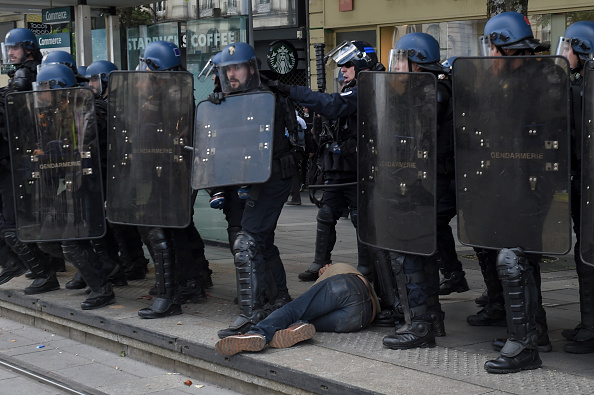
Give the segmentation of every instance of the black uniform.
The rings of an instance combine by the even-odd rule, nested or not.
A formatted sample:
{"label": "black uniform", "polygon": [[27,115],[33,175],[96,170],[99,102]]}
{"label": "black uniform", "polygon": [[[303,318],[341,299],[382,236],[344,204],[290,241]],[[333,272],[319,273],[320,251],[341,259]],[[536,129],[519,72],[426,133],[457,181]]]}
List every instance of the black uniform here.
{"label": "black uniform", "polygon": [[[295,113],[284,97],[276,95],[274,127],[272,174],[267,182],[251,186],[250,197],[246,200],[241,223],[241,229],[238,233],[233,247],[237,275],[238,299],[240,314],[228,328],[218,332],[218,336],[222,338],[239,333],[244,333],[254,324],[260,321],[273,310],[291,301],[286,284],[286,275],[278,249],[274,243],[274,234],[277,222],[290,191],[292,177],[296,171],[293,157],[290,152],[289,141],[285,134],[285,129],[294,129],[296,122]],[[272,280],[267,280],[267,276],[271,276]],[[276,289],[271,289],[272,283]],[[266,89],[258,88],[254,91]]]}
{"label": "black uniform", "polygon": [[[336,234],[335,225],[348,209],[353,225],[357,228],[357,188],[356,184],[357,166],[357,88],[355,79],[344,87],[341,93],[331,94],[316,92],[301,86],[290,86],[290,97],[298,102],[303,106],[332,120],[332,134],[324,141],[320,141],[320,156],[325,185],[354,184],[342,187],[327,188],[324,192],[317,218],[317,229],[314,261],[306,271],[300,275],[301,280],[310,281],[316,279],[318,270],[326,264],[331,263],[331,254],[336,241]],[[371,258],[368,247],[358,241],[358,270],[365,275],[370,275]]]}
{"label": "black uniform", "polygon": [[54,290],[60,287],[55,273],[50,266],[46,255],[33,243],[23,243],[16,237],[16,216],[11,171],[10,154],[5,123],[5,104],[4,99],[9,92],[32,90],[32,83],[36,80],[37,66],[41,64],[39,60],[27,60],[15,68],[9,75],[10,79],[8,87],[3,88],[3,95],[1,103],[2,111],[1,122],[3,139],[0,139],[0,193],[2,197],[2,205],[4,221],[2,225],[2,232],[5,243],[0,241],[0,251],[4,256],[4,269],[0,275],[0,280],[5,282],[18,275],[22,274],[23,270],[21,263],[8,251],[7,244],[33,274],[36,278],[31,285],[25,289],[25,294],[35,294]]}

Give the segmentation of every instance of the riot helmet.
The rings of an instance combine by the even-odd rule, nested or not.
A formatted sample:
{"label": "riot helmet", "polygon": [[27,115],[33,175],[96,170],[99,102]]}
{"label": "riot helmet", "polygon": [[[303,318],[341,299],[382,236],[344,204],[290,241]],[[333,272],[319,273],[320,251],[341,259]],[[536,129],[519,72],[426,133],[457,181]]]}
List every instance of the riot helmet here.
{"label": "riot helmet", "polygon": [[152,41],[146,48],[143,55],[140,59],[138,70],[143,71],[151,70],[154,71],[161,71],[172,70],[176,71],[181,69],[181,53],[178,47],[174,43],[167,41]]}
{"label": "riot helmet", "polygon": [[238,42],[226,46],[221,52],[219,65],[218,65],[222,91],[226,93],[245,91],[261,86],[258,68],[258,64],[254,49],[249,44]]}
{"label": "riot helmet", "polygon": [[59,50],[49,52],[43,56],[41,63],[38,67],[38,71],[47,66],[53,64],[61,64],[70,67],[74,74],[78,73],[76,62],[73,56],[69,53],[65,51]]}
{"label": "riot helmet", "polygon": [[493,17],[486,23],[483,36],[479,37],[479,45],[482,56],[489,56],[492,44],[498,48],[500,53],[505,57],[505,52],[500,49],[514,49],[521,53],[524,50],[528,50],[532,53],[545,51],[549,49],[550,45],[542,43],[538,40],[534,38],[530,23],[527,17],[517,12],[504,12]]}
{"label": "riot helmet", "polygon": [[77,69],[77,73],[80,75],[86,75],[87,66],[78,66]]}
{"label": "riot helmet", "polygon": [[350,62],[354,66],[357,72],[363,70],[368,69],[373,70],[375,65],[378,63],[378,58],[374,47],[364,41],[353,40],[355,41],[345,41],[328,53],[327,57],[331,58],[336,62],[337,66],[342,67],[342,66],[351,67]]}
{"label": "riot helmet", "polygon": [[569,26],[565,32],[564,36],[560,38],[557,48],[556,55],[564,56],[568,58],[570,48],[576,56],[582,61],[587,61],[594,58],[594,21],[578,21]]}
{"label": "riot helmet", "polygon": [[16,28],[9,31],[6,35],[4,43],[2,43],[2,59],[4,64],[21,64],[25,62],[30,54],[38,61],[41,56],[38,43],[35,36],[31,30],[24,28]]}
{"label": "riot helmet", "polygon": [[77,82],[76,78],[71,68],[63,64],[56,63],[47,65],[38,72],[36,82],[35,90],[42,90],[66,88],[76,86]]}
{"label": "riot helmet", "polygon": [[103,96],[105,93],[108,86],[109,74],[113,71],[118,69],[116,65],[106,60],[98,60],[90,64],[86,70],[85,75],[89,80],[89,85],[93,90],[96,95]]}
{"label": "riot helmet", "polygon": [[416,32],[407,34],[399,39],[394,49],[390,50],[390,54],[389,71],[408,72],[412,71],[412,62],[416,63],[421,69],[442,74],[449,72],[449,68],[444,67],[440,63],[440,49],[439,44],[435,38],[427,33]]}

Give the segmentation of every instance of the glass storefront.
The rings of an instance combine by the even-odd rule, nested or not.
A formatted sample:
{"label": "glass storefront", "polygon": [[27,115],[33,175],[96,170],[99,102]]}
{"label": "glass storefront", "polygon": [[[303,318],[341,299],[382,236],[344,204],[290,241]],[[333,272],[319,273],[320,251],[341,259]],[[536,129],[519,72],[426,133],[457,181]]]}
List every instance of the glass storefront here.
{"label": "glass storefront", "polygon": [[214,87],[213,82],[210,78],[203,81],[197,80],[197,76],[208,60],[215,54],[219,52],[226,46],[234,42],[247,42],[247,16],[237,16],[228,18],[212,18],[201,20],[187,21],[186,59],[187,69],[194,75],[195,81],[195,96],[196,102],[203,100],[212,92]]}

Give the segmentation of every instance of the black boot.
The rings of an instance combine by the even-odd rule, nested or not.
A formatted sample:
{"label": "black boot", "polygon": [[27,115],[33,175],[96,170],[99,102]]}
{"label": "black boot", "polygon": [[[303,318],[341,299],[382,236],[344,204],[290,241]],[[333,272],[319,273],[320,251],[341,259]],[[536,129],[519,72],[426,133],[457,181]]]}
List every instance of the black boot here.
{"label": "black boot", "polygon": [[206,301],[206,293],[201,284],[200,279],[193,279],[187,280],[184,285],[179,284],[178,288],[179,298],[182,303],[197,303],[201,302]]}
{"label": "black boot", "polygon": [[563,330],[562,335],[572,341],[566,344],[564,348],[566,352],[570,353],[579,354],[594,353],[594,268],[584,264],[581,260],[576,259],[576,266],[579,284],[581,323],[573,330]]}
{"label": "black boot", "polygon": [[27,267],[21,262],[19,258],[5,242],[4,238],[0,237],[0,257],[2,268],[0,272],[0,285],[1,285],[9,281],[13,278],[21,276],[27,272]]}
{"label": "black boot", "polygon": [[475,315],[471,315],[467,317],[467,323],[472,326],[490,326],[507,327],[506,313],[503,305],[499,304],[495,304],[493,305],[487,305]]}
{"label": "black boot", "polygon": [[383,340],[383,345],[391,349],[429,348],[435,347],[435,337],[432,323],[425,321],[412,321],[411,325],[404,325],[400,328],[392,335],[385,336]]}
{"label": "black boot", "polygon": [[73,290],[83,289],[87,286],[79,270],[77,270],[77,271],[72,279],[66,283],[65,288]]}
{"label": "black boot", "polygon": [[[501,351],[501,356],[494,360],[487,361],[484,366],[489,373],[505,374],[518,372],[522,370],[530,370],[540,368],[542,364],[537,347],[537,335],[536,317],[538,306],[538,288],[535,281],[533,271],[537,263],[531,263],[528,258],[520,249],[503,249],[498,253],[497,264],[497,270],[503,287],[508,325],[508,339]],[[539,259],[535,256],[530,256],[534,261]]]}
{"label": "black boot", "polygon": [[16,236],[16,232],[10,230],[5,232],[4,237],[7,245],[9,245],[15,253],[25,264],[31,272],[35,275],[35,279],[31,285],[24,290],[25,294],[30,295],[39,294],[59,289],[59,283],[55,274],[48,266],[45,255],[38,247],[35,243],[22,243]]}
{"label": "black boot", "polygon": [[488,304],[488,300],[487,289],[485,289],[481,295],[476,298],[475,299],[475,303],[478,305],[483,307],[487,305]]}
{"label": "black boot", "polygon": [[91,292],[86,300],[81,303],[82,310],[88,310],[100,308],[111,304],[115,303],[115,295],[113,291],[111,283],[107,282],[106,284],[94,291],[91,288]]}
{"label": "black boot", "polygon": [[169,234],[163,228],[151,228],[149,232],[149,240],[151,244],[155,260],[155,273],[157,284],[158,295],[151,306],[139,310],[138,314],[141,318],[148,319],[153,319],[182,314],[181,305],[176,290],[174,267],[175,263],[175,255],[172,241]]}
{"label": "black boot", "polygon": [[319,210],[317,216],[317,223],[315,247],[314,261],[304,272],[297,274],[300,281],[316,281],[319,276],[318,271],[324,266],[331,263],[331,252],[336,241],[336,235],[335,226],[336,222],[333,218],[332,209],[327,205],[323,205]]}
{"label": "black boot", "polygon": [[448,295],[454,292],[459,293],[465,292],[469,290],[469,287],[466,279],[465,278],[465,271],[455,272],[449,273],[449,276],[445,277],[444,278],[439,287],[439,295]]}
{"label": "black boot", "polygon": [[80,240],[78,241],[63,241],[63,249],[65,258],[77,268],[91,292],[87,298],[81,304],[81,309],[86,310],[96,309],[115,303],[115,295],[102,266],[100,258],[93,248],[89,241]]}
{"label": "black boot", "polygon": [[263,287],[266,282],[265,273],[258,272],[254,266],[253,260],[257,253],[257,245],[255,240],[251,234],[241,230],[237,235],[234,246],[234,262],[236,269],[236,278],[238,301],[240,314],[228,328],[218,331],[217,334],[221,339],[233,335],[244,334],[253,326],[265,318],[267,313],[263,308],[264,304],[263,297]]}

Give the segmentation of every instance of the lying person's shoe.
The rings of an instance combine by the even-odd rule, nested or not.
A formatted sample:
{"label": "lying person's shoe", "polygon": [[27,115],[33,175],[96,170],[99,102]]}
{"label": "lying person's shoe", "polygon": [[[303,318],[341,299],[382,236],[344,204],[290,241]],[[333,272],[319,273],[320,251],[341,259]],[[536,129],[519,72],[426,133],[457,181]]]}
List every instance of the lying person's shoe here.
{"label": "lying person's shoe", "polygon": [[260,351],[266,346],[266,340],[264,336],[254,333],[248,333],[246,334],[228,336],[218,341],[215,345],[215,351],[221,355],[230,356],[243,351],[248,351],[255,352]]}
{"label": "lying person's shoe", "polygon": [[288,348],[300,342],[313,338],[316,332],[314,324],[304,323],[299,323],[294,325],[293,325],[286,329],[276,331],[269,345],[274,348]]}

